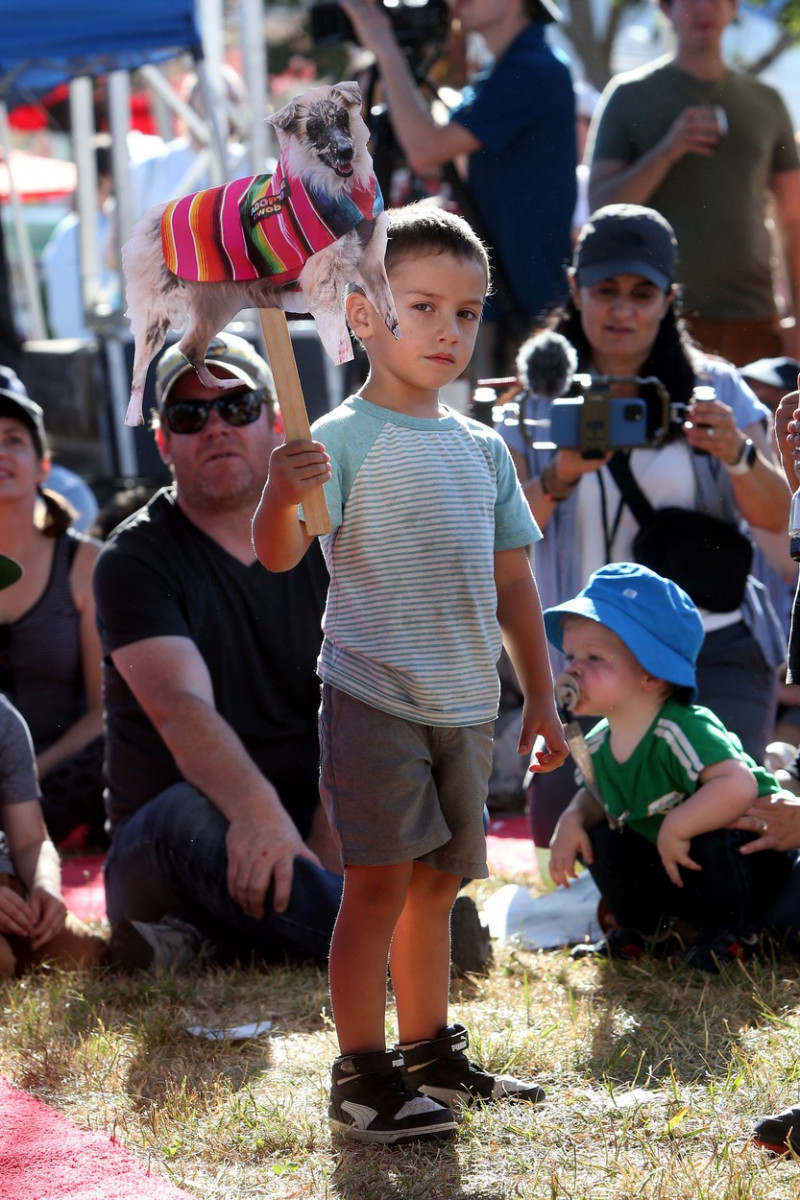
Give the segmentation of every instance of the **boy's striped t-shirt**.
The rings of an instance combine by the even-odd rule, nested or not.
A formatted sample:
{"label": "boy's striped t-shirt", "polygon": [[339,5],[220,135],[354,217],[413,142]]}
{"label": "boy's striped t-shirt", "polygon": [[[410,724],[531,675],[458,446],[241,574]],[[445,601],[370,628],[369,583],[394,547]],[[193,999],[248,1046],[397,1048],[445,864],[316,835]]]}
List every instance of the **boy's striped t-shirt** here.
{"label": "boy's striped t-shirt", "polygon": [[432,725],[457,726],[481,723],[495,718],[500,690],[496,667],[502,644],[494,576],[494,552],[525,546],[542,537],[522,493],[510,455],[501,438],[487,426],[449,411],[440,419],[414,418],[353,397],[315,423],[312,436],[324,443],[332,461],[333,476],[325,489],[333,530],[321,540],[331,579],[323,626],[325,635],[318,668],[322,680],[394,715]]}

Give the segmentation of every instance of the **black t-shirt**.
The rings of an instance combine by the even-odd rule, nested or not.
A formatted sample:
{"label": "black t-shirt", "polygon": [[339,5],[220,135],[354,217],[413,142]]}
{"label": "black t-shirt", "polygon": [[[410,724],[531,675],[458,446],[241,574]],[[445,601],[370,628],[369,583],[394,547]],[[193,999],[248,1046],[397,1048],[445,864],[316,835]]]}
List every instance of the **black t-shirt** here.
{"label": "black t-shirt", "polygon": [[319,686],[315,671],[328,576],[316,542],[294,570],[274,575],[257,563],[246,566],[202,532],[181,512],[170,489],[162,491],[114,532],[100,554],[94,575],[98,625],[103,646],[104,697],[107,719],[106,806],[113,825],[182,777],[173,758],[109,657],[123,646],[156,636],[186,636],[196,644],[211,674],[217,710],[241,738],[254,761],[273,785],[304,837],[318,801],[318,728]]}

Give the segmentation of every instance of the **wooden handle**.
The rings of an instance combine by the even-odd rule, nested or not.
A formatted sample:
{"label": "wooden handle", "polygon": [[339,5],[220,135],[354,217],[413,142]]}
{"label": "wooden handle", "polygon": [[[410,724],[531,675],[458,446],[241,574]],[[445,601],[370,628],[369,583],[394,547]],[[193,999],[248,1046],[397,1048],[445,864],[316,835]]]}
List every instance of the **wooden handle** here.
{"label": "wooden handle", "polygon": [[[284,426],[287,441],[311,438],[311,432],[287,321],[283,311],[276,308],[259,309],[259,315]],[[303,509],[307,533],[312,536],[331,532],[331,524],[322,484],[310,490],[303,502]]]}

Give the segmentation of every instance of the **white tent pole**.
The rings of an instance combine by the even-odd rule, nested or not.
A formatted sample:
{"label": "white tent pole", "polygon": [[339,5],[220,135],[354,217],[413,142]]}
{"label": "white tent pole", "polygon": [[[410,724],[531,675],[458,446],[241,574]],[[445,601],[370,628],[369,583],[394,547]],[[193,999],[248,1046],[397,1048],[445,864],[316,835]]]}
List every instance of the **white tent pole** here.
{"label": "white tent pole", "polygon": [[93,83],[90,76],[75,77],[69,84],[69,100],[73,155],[77,168],[77,211],[79,220],[80,270],[84,317],[84,323],[90,325],[99,297],[101,282],[100,248],[97,235],[98,221],[98,180],[95,153],[92,144],[94,129]]}
{"label": "white tent pole", "polygon": [[[181,118],[193,136],[204,148],[200,153],[205,154],[213,182],[223,183],[226,176],[226,165],[224,147],[219,121],[216,117],[216,101],[211,93],[204,63],[200,61],[195,63],[195,67],[207,110],[210,114],[208,120],[204,120],[178,94],[170,85],[156,66],[147,63],[140,68],[140,73],[151,90],[168,105],[177,116]],[[187,191],[194,183],[191,179],[187,184]],[[205,164],[198,164],[199,169]]]}
{"label": "white tent pole", "polygon": [[240,40],[244,78],[249,104],[250,133],[248,151],[248,162],[250,173],[257,174],[263,172],[270,145],[269,131],[271,127],[266,124],[268,63],[266,41],[264,33],[264,8],[262,0],[240,0]]}
{"label": "white tent pole", "polygon": [[0,139],[8,172],[10,200],[14,224],[18,245],[25,289],[30,314],[32,334],[35,339],[43,339],[47,337],[47,329],[30,240],[23,216],[21,201],[15,186],[11,157],[11,141],[7,105],[0,100]]}
{"label": "white tent pole", "polygon": [[111,151],[115,192],[115,209],[114,213],[115,241],[119,266],[119,249],[129,239],[133,223],[133,213],[127,143],[130,126],[130,81],[128,71],[116,70],[108,74],[108,108],[111,137]]}
{"label": "white tent pole", "polygon": [[184,122],[194,136],[204,144],[208,142],[208,133],[206,122],[181,98],[177,92],[164,77],[159,68],[152,64],[144,64],[139,68],[139,73],[147,85],[166,106]]}
{"label": "white tent pole", "polygon": [[224,112],[224,105],[221,73],[221,69],[224,59],[224,26],[222,0],[196,0],[196,11],[198,16],[204,56],[219,106]]}
{"label": "white tent pole", "polygon": [[222,0],[195,0],[203,48],[203,58],[196,66],[211,136],[210,147],[212,154],[211,166],[212,184],[221,185],[227,177],[227,156],[226,149],[230,127],[228,119],[224,83],[222,77],[225,35]]}
{"label": "white tent pole", "polygon": [[[218,72],[216,76],[203,59],[196,63],[196,70],[206,113],[210,138],[208,148],[210,157],[209,164],[212,186],[222,185],[227,179],[227,157],[226,153],[227,133],[227,118],[219,98],[219,92],[213,84],[222,82]],[[220,120],[220,111],[225,118],[224,125]]]}

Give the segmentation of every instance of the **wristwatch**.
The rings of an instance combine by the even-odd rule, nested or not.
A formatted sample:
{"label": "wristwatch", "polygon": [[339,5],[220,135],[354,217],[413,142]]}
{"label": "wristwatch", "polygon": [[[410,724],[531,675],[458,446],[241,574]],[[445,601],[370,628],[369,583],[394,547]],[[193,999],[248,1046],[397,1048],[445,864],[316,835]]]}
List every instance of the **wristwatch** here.
{"label": "wristwatch", "polygon": [[726,470],[733,475],[738,475],[745,474],[752,469],[756,462],[757,458],[757,451],[755,445],[749,437],[744,440],[739,454],[736,460],[733,464],[723,463]]}

